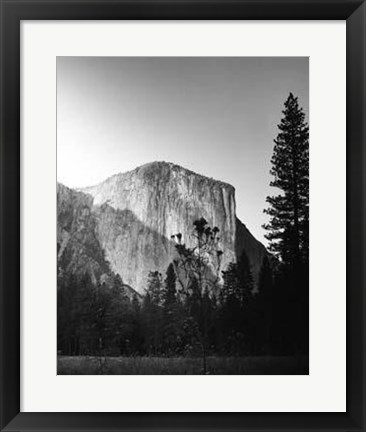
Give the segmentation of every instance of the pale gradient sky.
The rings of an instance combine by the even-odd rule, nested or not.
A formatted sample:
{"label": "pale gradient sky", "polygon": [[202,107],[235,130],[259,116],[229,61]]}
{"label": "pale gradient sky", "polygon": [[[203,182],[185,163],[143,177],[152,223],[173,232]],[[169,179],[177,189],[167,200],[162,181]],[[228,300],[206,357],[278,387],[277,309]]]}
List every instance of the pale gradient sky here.
{"label": "pale gradient sky", "polygon": [[282,58],[218,57],[214,58],[202,57],[191,58],[179,57],[152,58],[100,57],[57,57],[57,180],[70,187],[80,187],[93,185],[118,172],[125,172],[145,163],[160,160],[172,162],[201,174],[230,183],[236,188],[237,214],[257,239],[266,243],[261,225],[268,219],[263,213],[266,195],[276,193],[269,185],[271,178],[269,174],[274,139],[278,132],[277,125],[282,117],[283,105],[290,91],[296,95],[308,118],[309,90],[309,58],[292,57]]}

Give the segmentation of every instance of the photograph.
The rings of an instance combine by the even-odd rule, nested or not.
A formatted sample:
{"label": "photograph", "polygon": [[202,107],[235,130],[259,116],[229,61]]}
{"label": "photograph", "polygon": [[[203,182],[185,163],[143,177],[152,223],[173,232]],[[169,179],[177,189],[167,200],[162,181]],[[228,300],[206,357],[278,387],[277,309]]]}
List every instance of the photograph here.
{"label": "photograph", "polygon": [[70,57],[58,56],[56,62],[57,195],[57,375],[309,375],[309,180],[309,57]]}

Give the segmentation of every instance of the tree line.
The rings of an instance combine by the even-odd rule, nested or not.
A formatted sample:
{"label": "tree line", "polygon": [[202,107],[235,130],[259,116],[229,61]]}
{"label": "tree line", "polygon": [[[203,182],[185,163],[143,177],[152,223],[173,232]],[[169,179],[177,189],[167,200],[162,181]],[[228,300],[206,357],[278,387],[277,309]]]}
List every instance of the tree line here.
{"label": "tree line", "polygon": [[[148,274],[145,294],[141,299],[138,295],[128,296],[121,279],[117,276],[109,283],[94,284],[89,276],[85,274],[79,281],[73,274],[59,282],[58,295],[58,350],[64,355],[102,355],[197,356],[205,358],[211,355],[230,355],[269,354],[272,348],[268,339],[270,332],[270,322],[262,317],[268,315],[272,300],[267,299],[272,289],[272,274],[268,259],[264,260],[258,287],[260,294],[253,294],[254,284],[253,276],[247,256],[244,252],[237,263],[230,263],[228,267],[222,274],[222,282],[214,281],[212,270],[208,265],[198,262],[204,259],[197,254],[193,258],[187,256],[194,251],[179,242],[177,246],[184,258],[179,253],[177,260],[170,263],[164,275],[155,270]],[[185,273],[190,265],[201,273],[196,279]],[[200,218],[198,226],[209,228],[205,220]],[[184,264],[186,269],[182,270]]]}

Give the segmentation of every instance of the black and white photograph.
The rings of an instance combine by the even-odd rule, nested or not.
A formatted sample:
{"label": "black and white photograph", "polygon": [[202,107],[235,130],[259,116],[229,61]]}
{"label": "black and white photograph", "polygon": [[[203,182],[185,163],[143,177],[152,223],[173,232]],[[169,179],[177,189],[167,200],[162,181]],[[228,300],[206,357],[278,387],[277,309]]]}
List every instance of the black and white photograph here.
{"label": "black and white photograph", "polygon": [[309,375],[309,189],[309,57],[57,57],[57,354],[57,375]]}

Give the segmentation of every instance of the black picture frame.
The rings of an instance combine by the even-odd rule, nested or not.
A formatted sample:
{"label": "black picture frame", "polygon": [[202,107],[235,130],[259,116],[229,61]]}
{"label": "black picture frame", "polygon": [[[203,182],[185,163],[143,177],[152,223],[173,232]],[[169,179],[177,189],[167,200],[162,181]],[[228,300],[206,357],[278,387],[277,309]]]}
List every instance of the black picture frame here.
{"label": "black picture frame", "polygon": [[[0,430],[5,431],[139,431],[257,431],[262,430],[365,431],[365,348],[365,297],[364,292],[365,270],[365,114],[366,6],[364,1],[354,0],[168,0],[1,0],[1,73],[0,102],[1,118],[0,173],[1,177],[0,248],[1,303],[0,320],[0,379]],[[347,20],[347,390],[347,413],[20,413],[20,238],[20,222],[21,218],[20,195],[20,20],[41,20],[162,19],[259,20]]]}

